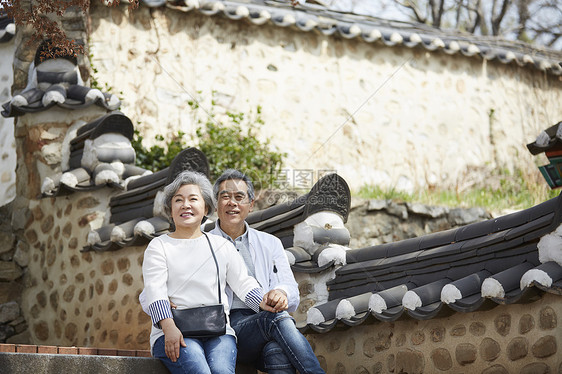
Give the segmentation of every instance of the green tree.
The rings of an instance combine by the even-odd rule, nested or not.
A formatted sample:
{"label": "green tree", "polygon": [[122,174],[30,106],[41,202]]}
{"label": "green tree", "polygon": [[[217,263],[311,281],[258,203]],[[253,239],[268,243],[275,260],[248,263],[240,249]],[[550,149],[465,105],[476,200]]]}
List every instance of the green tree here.
{"label": "green tree", "polygon": [[186,134],[180,131],[170,136],[167,141],[162,135],[155,136],[156,144],[147,149],[143,145],[143,136],[136,130],[132,144],[137,154],[136,165],[150,170],[157,171],[166,168],[180,151],[190,146],[195,146],[205,154],[209,162],[211,179],[217,178],[225,169],[232,168],[239,169],[251,177],[257,189],[274,187],[273,178],[280,170],[287,154],[274,150],[269,139],[262,141],[257,139],[257,130],[264,125],[261,115],[261,106],[257,107],[256,112],[251,111],[247,114],[240,112],[228,112],[219,120],[214,110],[215,104],[213,100],[210,112],[203,114],[197,102],[190,102],[194,119],[197,126],[195,133],[188,141]]}

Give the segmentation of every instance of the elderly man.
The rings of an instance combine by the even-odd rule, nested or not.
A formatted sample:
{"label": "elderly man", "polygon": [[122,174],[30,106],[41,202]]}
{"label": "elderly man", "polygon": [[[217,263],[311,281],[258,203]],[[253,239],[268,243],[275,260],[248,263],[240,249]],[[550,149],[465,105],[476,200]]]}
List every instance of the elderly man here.
{"label": "elderly man", "polygon": [[229,290],[226,291],[233,299],[231,303],[230,322],[237,335],[238,355],[238,362],[256,365],[257,369],[271,373],[295,373],[296,368],[301,374],[310,373],[324,373],[306,338],[297,329],[293,319],[287,312],[295,311],[299,303],[298,285],[295,280],[286,257],[280,240],[272,235],[250,228],[245,220],[253,208],[255,195],[253,185],[250,179],[240,171],[229,169],[216,180],[213,191],[217,199],[217,207],[218,221],[211,233],[222,236],[233,243],[245,261],[249,274],[257,279],[263,289],[270,291],[265,295],[268,299],[267,304],[275,308],[278,312],[261,311],[257,313],[250,309]]}

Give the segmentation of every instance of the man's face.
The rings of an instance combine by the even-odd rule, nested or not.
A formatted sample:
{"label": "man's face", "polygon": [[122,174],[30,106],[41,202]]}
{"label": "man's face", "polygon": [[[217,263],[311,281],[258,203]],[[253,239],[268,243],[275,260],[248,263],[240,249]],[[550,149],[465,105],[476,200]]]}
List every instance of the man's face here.
{"label": "man's face", "polygon": [[248,215],[253,209],[254,202],[249,200],[247,184],[241,180],[225,180],[219,186],[219,192],[217,198],[217,212],[221,227],[236,227],[240,228],[244,226],[244,222]]}

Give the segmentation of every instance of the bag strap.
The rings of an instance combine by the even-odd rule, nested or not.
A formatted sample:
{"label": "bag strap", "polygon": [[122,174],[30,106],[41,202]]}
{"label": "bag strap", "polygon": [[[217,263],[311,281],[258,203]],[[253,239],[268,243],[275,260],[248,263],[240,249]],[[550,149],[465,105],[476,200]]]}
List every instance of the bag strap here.
{"label": "bag strap", "polygon": [[217,272],[217,280],[218,296],[219,304],[222,304],[221,298],[220,283],[220,279],[218,262],[214,253],[212,245],[208,236],[204,231],[203,234],[206,238],[208,242],[210,250],[214,260],[216,266]]}

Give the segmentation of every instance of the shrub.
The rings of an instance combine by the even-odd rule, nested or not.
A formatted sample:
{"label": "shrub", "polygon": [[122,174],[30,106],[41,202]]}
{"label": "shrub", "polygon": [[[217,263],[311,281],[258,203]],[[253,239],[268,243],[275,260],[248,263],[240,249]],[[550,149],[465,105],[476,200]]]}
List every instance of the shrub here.
{"label": "shrub", "polygon": [[211,180],[215,179],[225,170],[229,168],[239,169],[248,175],[253,181],[257,189],[273,187],[273,176],[279,172],[286,154],[273,150],[269,138],[264,141],[257,140],[257,130],[264,125],[261,115],[261,109],[259,105],[255,113],[251,111],[248,115],[240,112],[228,112],[222,117],[225,123],[217,119],[214,110],[215,104],[213,100],[210,112],[206,113],[206,120],[202,120],[199,110],[199,105],[194,102],[190,103],[197,127],[189,142],[186,139],[186,134],[180,131],[170,136],[167,141],[161,134],[155,137],[157,143],[148,149],[142,145],[143,138],[136,129],[132,144],[136,152],[136,165],[154,171],[161,170],[168,166],[176,155],[182,150],[190,146],[195,146],[205,154],[209,162]]}

